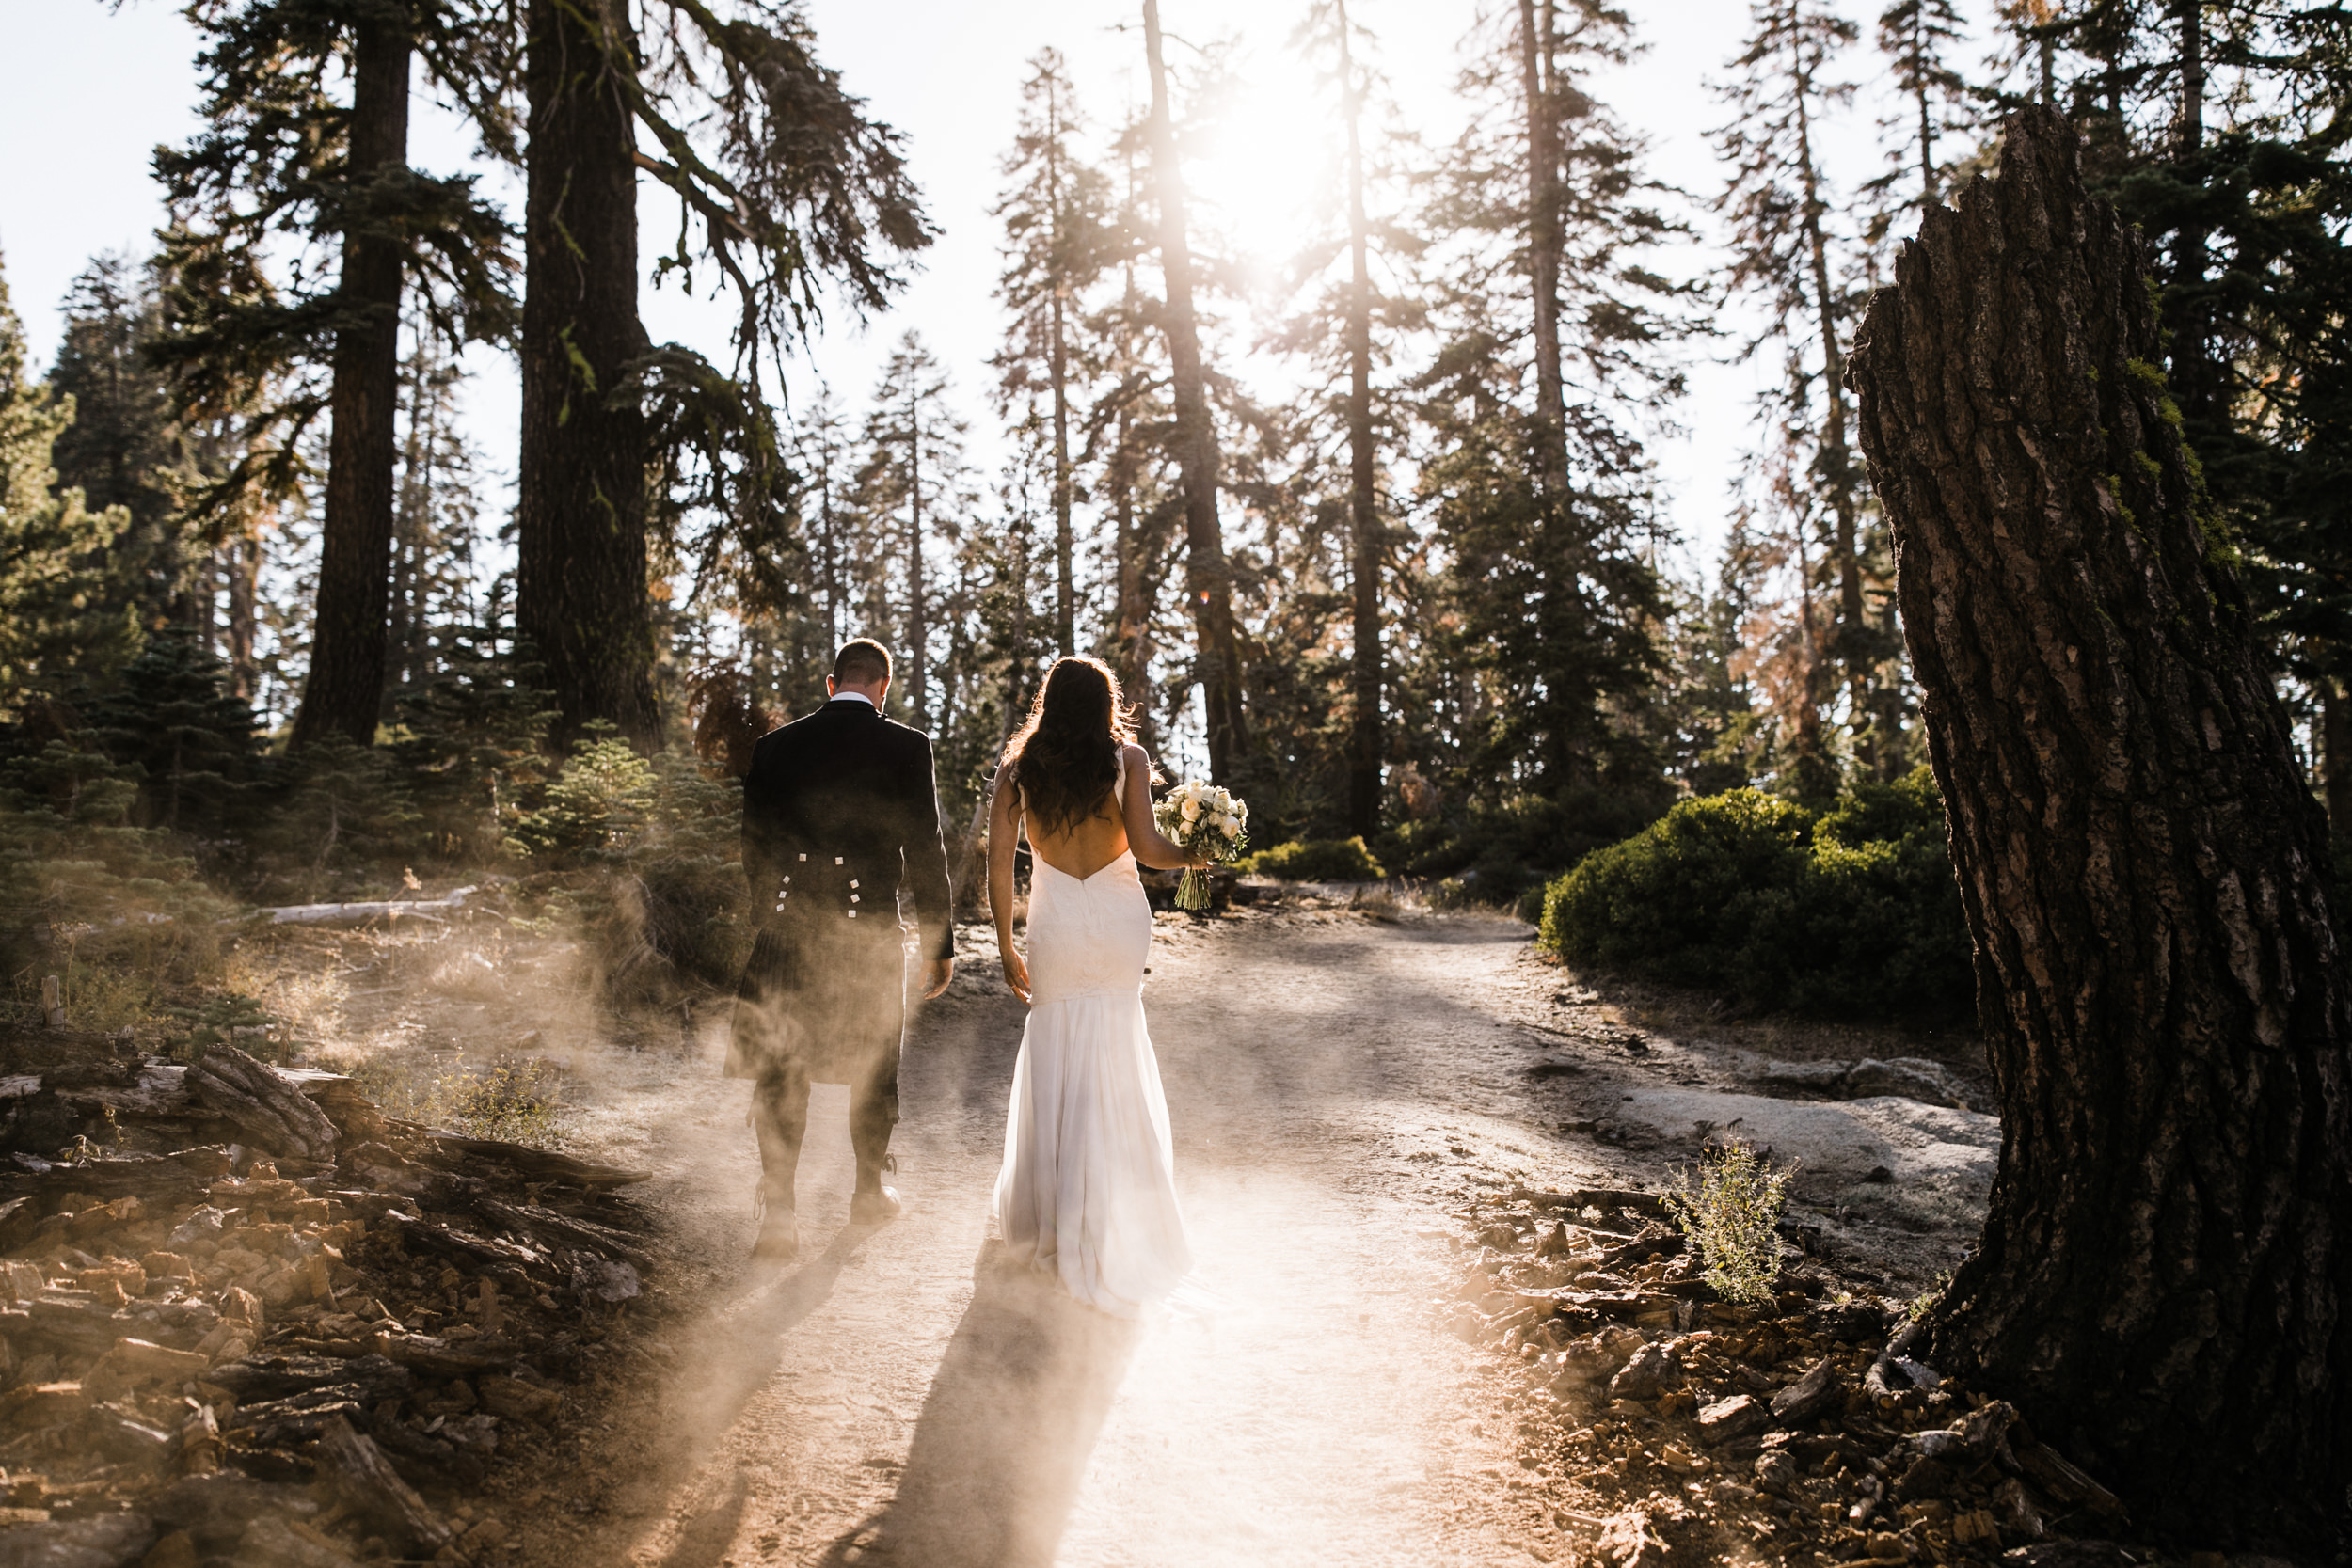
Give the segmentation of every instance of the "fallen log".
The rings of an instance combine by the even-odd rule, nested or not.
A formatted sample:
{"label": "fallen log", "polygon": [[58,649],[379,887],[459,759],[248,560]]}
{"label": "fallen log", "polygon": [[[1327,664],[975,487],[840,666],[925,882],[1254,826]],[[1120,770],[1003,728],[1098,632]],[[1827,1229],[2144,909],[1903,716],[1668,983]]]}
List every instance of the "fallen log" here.
{"label": "fallen log", "polygon": [[608,1188],[649,1180],[653,1172],[601,1165],[549,1151],[500,1141],[472,1138],[437,1130],[419,1129],[446,1158],[465,1157],[496,1160],[530,1179],[596,1188]]}
{"label": "fallen log", "polygon": [[395,1212],[387,1213],[384,1223],[409,1251],[424,1250],[462,1263],[491,1270],[511,1269],[528,1277],[535,1270],[544,1280],[554,1277],[554,1265],[545,1254],[520,1243],[485,1237],[422,1219],[411,1219]]}
{"label": "fallen log", "polygon": [[238,1362],[224,1363],[204,1375],[206,1380],[235,1397],[241,1403],[280,1400],[320,1388],[341,1386],[355,1388],[354,1396],[369,1405],[405,1395],[414,1387],[414,1377],[408,1367],[377,1354],[346,1360],[307,1354],[256,1354]]}
{"label": "fallen log", "polygon": [[468,1205],[483,1218],[509,1231],[520,1233],[547,1244],[565,1243],[628,1262],[638,1270],[649,1272],[653,1267],[653,1257],[620,1233],[590,1221],[566,1216],[546,1209],[510,1205],[477,1191],[466,1194]]}
{"label": "fallen log", "polygon": [[400,1476],[374,1442],[358,1433],[348,1421],[339,1417],[326,1421],[319,1434],[319,1458],[338,1495],[350,1509],[376,1525],[389,1539],[414,1555],[432,1556],[454,1542],[456,1532]]}
{"label": "fallen log", "polygon": [[451,912],[465,910],[467,897],[480,890],[475,885],[458,889],[440,899],[395,900],[316,904],[263,908],[272,925],[333,926],[357,926],[378,920],[395,922],[402,918],[441,919]]}
{"label": "fallen log", "polygon": [[275,1154],[316,1162],[331,1162],[340,1135],[332,1121],[282,1073],[230,1046],[217,1044],[207,1047],[199,1061],[187,1069],[186,1085],[196,1101],[237,1125],[254,1144]]}
{"label": "fallen log", "polygon": [[0,1070],[14,1072],[38,1070],[41,1068],[72,1062],[99,1062],[119,1060],[134,1054],[129,1028],[110,1033],[58,1028],[33,1029],[12,1026],[0,1028]]}

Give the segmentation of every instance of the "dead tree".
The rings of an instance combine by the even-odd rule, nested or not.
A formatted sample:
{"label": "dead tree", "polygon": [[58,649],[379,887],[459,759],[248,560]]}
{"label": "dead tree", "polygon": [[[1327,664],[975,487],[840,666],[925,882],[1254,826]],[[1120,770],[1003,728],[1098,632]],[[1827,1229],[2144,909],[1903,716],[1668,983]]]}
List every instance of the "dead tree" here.
{"label": "dead tree", "polygon": [[2073,130],[2051,111],[2030,108],[2010,121],[1998,178],[1971,184],[1953,210],[1931,209],[1867,316],[1851,362],[1871,479],[1894,529],[1900,606],[1975,951],[1980,1014],[1999,1085],[2004,1141],[1984,1236],[1931,1319],[1931,1359],[2014,1400],[2039,1428],[2116,1485],[2145,1524],[2191,1544],[2310,1548],[2343,1538],[2352,1462],[2352,1247],[2336,1228],[2352,1221],[2352,1003],[2329,909],[2326,824],[2296,764],[2228,535],[2206,503],[2165,387],[2143,242],[2083,186]]}

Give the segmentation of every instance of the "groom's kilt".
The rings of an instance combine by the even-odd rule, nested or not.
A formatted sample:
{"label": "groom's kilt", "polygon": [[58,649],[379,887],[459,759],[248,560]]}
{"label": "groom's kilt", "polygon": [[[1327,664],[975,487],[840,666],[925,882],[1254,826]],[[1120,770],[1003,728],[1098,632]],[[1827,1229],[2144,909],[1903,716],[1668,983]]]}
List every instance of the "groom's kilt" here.
{"label": "groom's kilt", "polygon": [[833,920],[781,917],[762,926],[739,984],[725,1076],[757,1079],[797,1064],[813,1082],[859,1085],[886,1072],[895,1081],[904,1021],[904,954],[902,934],[897,921],[887,918],[853,924],[831,911]]}

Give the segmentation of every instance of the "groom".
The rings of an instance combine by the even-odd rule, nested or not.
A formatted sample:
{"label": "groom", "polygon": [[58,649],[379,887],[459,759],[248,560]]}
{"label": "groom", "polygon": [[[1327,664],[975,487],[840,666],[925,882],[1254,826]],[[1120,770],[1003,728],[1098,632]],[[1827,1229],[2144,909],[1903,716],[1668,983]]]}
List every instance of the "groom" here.
{"label": "groom", "polygon": [[925,997],[943,992],[952,974],[952,911],[929,737],[882,716],[892,674],[890,654],[877,641],[858,638],[837,654],[823,707],[760,738],[744,785],[743,862],[760,930],[740,984],[725,1075],[754,1080],[753,1115],[761,1157],[763,1221],[753,1257],[785,1260],[798,1252],[793,1175],[806,1126],[810,1083],[843,1083],[850,1086],[850,1129],[857,1166],[850,1223],[879,1224],[901,1212],[897,1193],[881,1181],[896,1120],[905,984],[899,907],[901,891],[923,934]]}

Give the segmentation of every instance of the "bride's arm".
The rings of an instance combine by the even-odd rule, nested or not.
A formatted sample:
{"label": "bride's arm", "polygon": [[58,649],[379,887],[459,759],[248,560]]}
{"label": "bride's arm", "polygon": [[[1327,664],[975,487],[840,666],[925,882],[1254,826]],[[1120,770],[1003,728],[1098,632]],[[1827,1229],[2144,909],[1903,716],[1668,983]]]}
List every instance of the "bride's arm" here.
{"label": "bride's arm", "polygon": [[1139,863],[1156,869],[1172,869],[1211,864],[1205,858],[1189,855],[1159,831],[1153,814],[1151,792],[1151,764],[1141,745],[1130,743],[1123,748],[1121,765],[1126,770],[1125,798],[1125,822],[1130,847]]}
{"label": "bride's arm", "polygon": [[991,912],[996,930],[1006,984],[1026,1002],[1031,988],[1025,963],[1013,942],[1012,915],[1015,894],[1015,860],[1020,833],[1012,814],[1011,769],[1000,766],[992,795],[989,837],[989,893]]}

